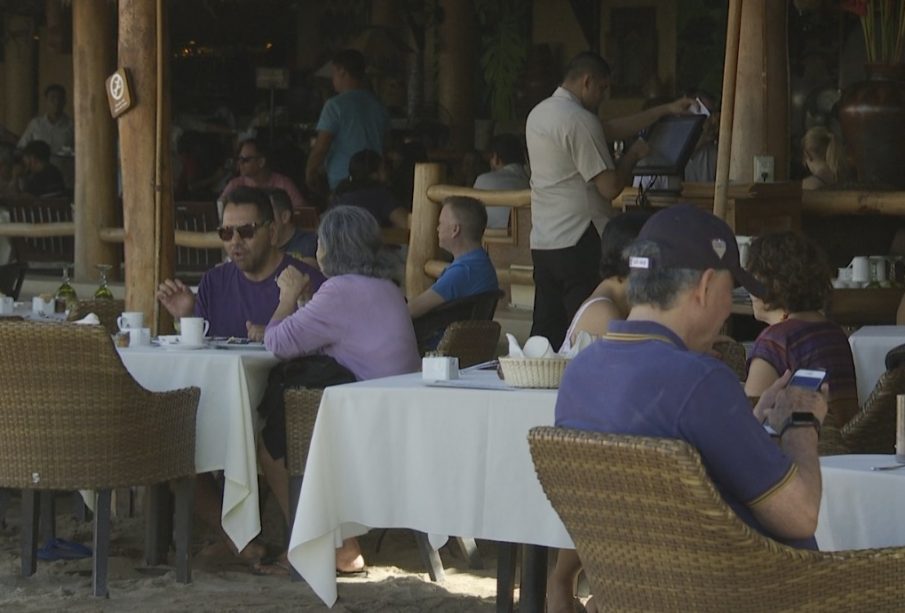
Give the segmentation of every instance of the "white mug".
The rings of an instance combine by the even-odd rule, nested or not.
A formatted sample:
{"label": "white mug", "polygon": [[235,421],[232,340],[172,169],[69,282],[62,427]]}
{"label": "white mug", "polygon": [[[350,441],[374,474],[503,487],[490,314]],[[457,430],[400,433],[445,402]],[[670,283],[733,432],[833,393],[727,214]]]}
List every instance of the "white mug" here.
{"label": "white mug", "polygon": [[12,297],[8,296],[3,296],[0,300],[0,314],[6,315],[13,314],[15,305]]}
{"label": "white mug", "polygon": [[143,312],[123,312],[117,319],[117,325],[120,330],[135,329],[141,329],[143,326]]}
{"label": "white mug", "polygon": [[49,316],[54,314],[55,310],[55,302],[53,299],[46,301],[40,296],[34,296],[32,302],[32,311],[33,315],[42,316]]}
{"label": "white mug", "polygon": [[129,336],[129,347],[133,347],[146,345],[150,345],[150,341],[151,337],[150,332],[150,328],[143,328],[129,328],[127,329]]}
{"label": "white mug", "polygon": [[208,321],[203,318],[197,317],[182,317],[180,321],[180,343],[189,346],[197,346],[203,344],[204,337],[206,336],[210,325]]}
{"label": "white mug", "polygon": [[859,283],[866,283],[870,281],[870,264],[868,256],[857,256],[852,261],[852,281]]}

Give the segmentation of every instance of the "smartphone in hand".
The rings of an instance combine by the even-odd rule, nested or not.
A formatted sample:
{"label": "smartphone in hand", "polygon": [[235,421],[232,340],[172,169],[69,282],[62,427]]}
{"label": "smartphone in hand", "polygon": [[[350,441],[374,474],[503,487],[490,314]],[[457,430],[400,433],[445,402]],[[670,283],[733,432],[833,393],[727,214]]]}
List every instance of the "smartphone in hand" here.
{"label": "smartphone in hand", "polygon": [[796,386],[815,391],[819,390],[826,377],[826,371],[822,369],[799,369],[794,372],[788,386]]}

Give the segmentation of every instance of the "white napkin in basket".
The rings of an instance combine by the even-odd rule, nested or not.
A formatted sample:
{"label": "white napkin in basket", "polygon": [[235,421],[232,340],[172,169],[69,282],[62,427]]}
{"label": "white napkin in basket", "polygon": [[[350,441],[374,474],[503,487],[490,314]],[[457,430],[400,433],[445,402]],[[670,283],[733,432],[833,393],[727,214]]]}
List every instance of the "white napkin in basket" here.
{"label": "white napkin in basket", "polygon": [[571,359],[596,339],[585,331],[580,331],[571,348],[565,352],[555,352],[547,338],[540,336],[529,337],[523,347],[511,333],[506,334],[509,345],[509,358],[560,358]]}
{"label": "white napkin in basket", "polygon": [[92,312],[87,314],[86,316],[81,319],[77,320],[71,323],[85,325],[99,325],[100,321],[97,315]]}

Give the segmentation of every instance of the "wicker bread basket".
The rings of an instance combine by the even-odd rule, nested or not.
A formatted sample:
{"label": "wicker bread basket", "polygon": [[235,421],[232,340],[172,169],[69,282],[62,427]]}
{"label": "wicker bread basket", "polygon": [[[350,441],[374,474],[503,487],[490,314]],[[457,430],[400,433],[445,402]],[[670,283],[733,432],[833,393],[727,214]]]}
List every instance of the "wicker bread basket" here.
{"label": "wicker bread basket", "polygon": [[532,388],[558,388],[565,368],[570,360],[565,358],[518,358],[500,357],[499,362],[506,383],[515,387]]}

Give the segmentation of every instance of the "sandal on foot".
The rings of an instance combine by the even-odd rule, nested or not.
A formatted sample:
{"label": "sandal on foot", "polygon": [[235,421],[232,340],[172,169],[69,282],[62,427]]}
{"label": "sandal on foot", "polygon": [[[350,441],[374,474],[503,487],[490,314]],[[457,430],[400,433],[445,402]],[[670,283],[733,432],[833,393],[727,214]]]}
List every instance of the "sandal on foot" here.
{"label": "sandal on foot", "polygon": [[344,571],[336,568],[336,576],[339,578],[365,578],[369,576],[368,568],[364,567],[358,570]]}
{"label": "sandal on foot", "polygon": [[37,558],[44,561],[67,560],[72,560],[88,558],[92,556],[92,550],[86,546],[79,543],[72,542],[58,538],[54,539],[49,539],[44,546],[37,550]]}

